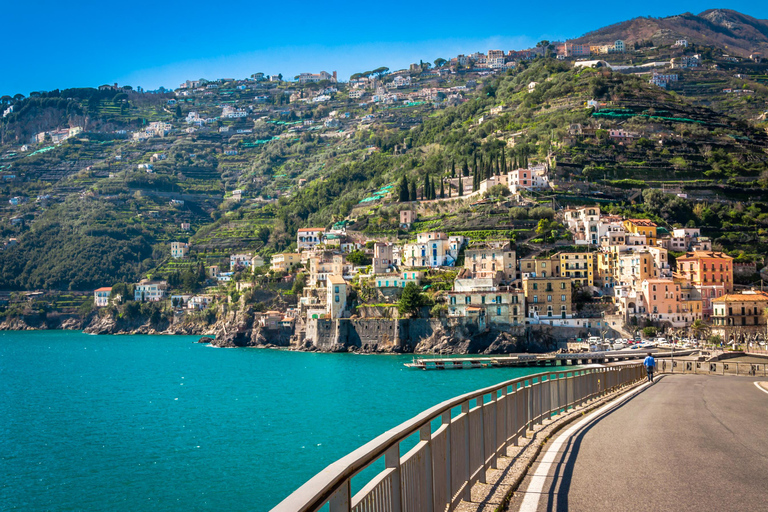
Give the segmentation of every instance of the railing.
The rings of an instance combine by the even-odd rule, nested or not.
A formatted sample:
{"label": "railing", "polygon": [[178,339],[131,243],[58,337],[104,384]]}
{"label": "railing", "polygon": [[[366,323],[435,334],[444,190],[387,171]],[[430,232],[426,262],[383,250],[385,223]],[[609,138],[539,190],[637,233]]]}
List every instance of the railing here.
{"label": "railing", "polygon": [[678,374],[726,375],[759,376],[768,376],[768,363],[757,363],[733,362],[726,360],[714,362],[667,359],[656,359],[657,366],[656,367],[657,373]]}
{"label": "railing", "polygon": [[[292,512],[317,511],[327,503],[331,512],[392,512],[453,510],[462,499],[469,500],[472,486],[477,482],[486,482],[486,470],[496,468],[498,456],[506,456],[507,447],[513,445],[531,429],[549,419],[620,388],[643,379],[646,375],[641,364],[566,371],[555,371],[526,376],[456,397],[433,407],[383,434],[324,469],[274,508],[272,512]],[[386,468],[352,497],[351,492],[351,478],[383,457]],[[418,432],[419,442],[401,458],[399,444]],[[433,432],[432,423],[439,424]]]}

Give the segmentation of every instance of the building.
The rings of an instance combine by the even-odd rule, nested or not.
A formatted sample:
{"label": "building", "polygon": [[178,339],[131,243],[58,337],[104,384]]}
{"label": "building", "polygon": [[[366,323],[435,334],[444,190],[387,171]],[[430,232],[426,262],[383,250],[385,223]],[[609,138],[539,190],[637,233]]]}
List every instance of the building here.
{"label": "building", "polygon": [[410,229],[411,225],[415,222],[416,218],[416,212],[411,210],[400,210],[400,226],[404,229]]}
{"label": "building", "polygon": [[172,258],[177,259],[185,258],[188,255],[190,247],[188,243],[178,242],[171,242],[171,254]]}
{"label": "building", "polygon": [[97,307],[104,307],[108,306],[112,288],[110,287],[104,287],[94,290],[94,305]]}
{"label": "building", "polygon": [[515,252],[512,248],[510,242],[486,242],[484,243],[470,245],[465,251],[464,267],[472,272],[474,276],[482,278],[485,277],[493,277],[498,271],[502,272],[506,281],[513,281],[516,276],[516,263]]}
{"label": "building", "polygon": [[417,243],[406,244],[401,252],[401,262],[403,266],[410,267],[424,267],[453,266],[458,256],[459,251],[466,242],[465,238],[461,236],[446,237],[445,233],[437,232],[417,233]]}
{"label": "building", "polygon": [[327,80],[333,82],[337,82],[337,72],[334,70],[332,74],[325,71],[321,71],[320,73],[300,73],[298,77],[299,84],[312,83]]}
{"label": "building", "polygon": [[704,306],[703,312],[706,317],[712,314],[712,300],[727,294],[733,291],[733,258],[722,252],[704,251],[687,252],[683,257],[677,258],[677,270],[680,276],[686,279],[700,291]]}
{"label": "building", "polygon": [[702,318],[702,305],[700,300],[692,300],[686,297],[680,283],[669,279],[649,279],[642,282],[641,287],[642,300],[645,310],[645,316],[654,321],[670,323],[673,327],[683,327],[691,324],[696,320]]}
{"label": "building", "polygon": [[563,214],[564,223],[573,234],[576,245],[587,244],[597,245],[600,241],[599,225],[601,213],[599,206],[586,206],[588,207],[572,208],[566,209]]}
{"label": "building", "polygon": [[156,302],[162,300],[166,295],[168,286],[166,281],[155,281],[147,279],[143,279],[138,283],[134,285],[134,300],[144,302]]}
{"label": "building", "polygon": [[347,284],[342,276],[332,275],[328,277],[327,283],[326,312],[330,317],[332,319],[343,317],[346,308],[347,288]]}
{"label": "building", "polygon": [[719,335],[724,341],[741,343],[749,340],[757,334],[765,336],[768,331],[768,317],[765,312],[768,307],[768,293],[760,291],[750,290],[739,293],[729,294],[713,299],[712,330],[713,334]]}
{"label": "building", "polygon": [[529,320],[537,321],[544,318],[556,318],[565,319],[572,318],[572,284],[570,278],[550,277],[523,277],[523,288],[526,300],[527,316]]}
{"label": "building", "polygon": [[519,260],[519,269],[521,278],[530,277],[560,277],[560,260],[559,255],[555,255],[548,258],[541,258],[537,257],[525,258]]}
{"label": "building", "polygon": [[279,254],[274,254],[271,259],[271,263],[270,270],[277,272],[290,272],[293,268],[301,263],[301,255],[298,253],[281,253]]}
{"label": "building", "polygon": [[409,282],[413,282],[418,285],[420,284],[425,272],[419,271],[409,270],[399,273],[388,273],[375,275],[374,279],[374,283],[377,288],[404,288]]}
{"label": "building", "polygon": [[594,286],[594,279],[595,257],[594,253],[582,253],[566,252],[560,254],[560,277],[571,278],[574,285],[582,287],[587,286]]}
{"label": "building", "polygon": [[383,274],[394,265],[394,256],[393,245],[388,243],[376,242],[374,245],[374,255],[372,261],[372,272],[375,274]]}
{"label": "building", "polygon": [[448,317],[475,317],[481,325],[488,324],[525,325],[525,296],[523,291],[511,288],[503,288],[496,290],[454,291],[448,292]]}
{"label": "building", "polygon": [[297,235],[297,247],[299,251],[304,250],[309,250],[322,243],[325,232],[325,228],[299,228]]}
{"label": "building", "polygon": [[[238,269],[249,268],[253,264],[254,256],[250,254],[234,254],[230,256],[230,269],[233,270]],[[261,264],[263,265],[263,260],[261,260]]]}
{"label": "building", "polygon": [[647,245],[653,246],[657,246],[657,226],[654,222],[647,219],[627,219],[622,223],[627,233],[630,233],[645,236]]}

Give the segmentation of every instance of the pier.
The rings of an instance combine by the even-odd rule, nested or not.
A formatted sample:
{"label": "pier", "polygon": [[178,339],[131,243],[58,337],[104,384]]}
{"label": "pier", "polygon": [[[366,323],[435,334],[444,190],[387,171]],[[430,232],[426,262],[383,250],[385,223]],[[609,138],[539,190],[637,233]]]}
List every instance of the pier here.
{"label": "pier", "polygon": [[642,359],[646,357],[648,352],[652,352],[655,358],[668,358],[676,356],[688,356],[698,352],[698,350],[683,350],[671,352],[661,352],[656,349],[634,349],[630,350],[588,352],[578,353],[516,354],[497,356],[460,357],[414,358],[411,363],[405,363],[406,367],[425,370],[469,369],[478,368],[575,366],[590,364],[603,364]]}

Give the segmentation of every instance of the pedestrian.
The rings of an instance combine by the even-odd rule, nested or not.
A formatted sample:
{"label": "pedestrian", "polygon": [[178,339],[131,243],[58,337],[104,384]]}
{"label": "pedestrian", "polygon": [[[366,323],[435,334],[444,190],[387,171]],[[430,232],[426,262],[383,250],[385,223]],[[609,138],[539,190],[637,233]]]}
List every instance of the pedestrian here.
{"label": "pedestrian", "polygon": [[646,369],[648,377],[648,381],[652,383],[654,380],[654,372],[656,363],[653,357],[651,352],[648,352],[647,357],[644,359],[643,364]]}

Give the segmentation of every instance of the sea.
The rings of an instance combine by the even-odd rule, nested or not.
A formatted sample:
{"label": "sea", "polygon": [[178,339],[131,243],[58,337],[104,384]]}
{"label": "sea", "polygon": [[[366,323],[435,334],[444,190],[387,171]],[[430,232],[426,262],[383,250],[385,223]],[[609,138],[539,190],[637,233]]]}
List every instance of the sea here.
{"label": "sea", "polygon": [[[250,348],[224,349],[197,343],[198,336],[96,336],[73,331],[0,332],[0,511],[267,511],[327,465],[393,427],[441,401],[512,378],[534,373],[536,369],[507,368],[452,371],[427,371],[405,368],[412,356],[309,353]],[[352,482],[357,489],[365,483],[365,473]]]}

